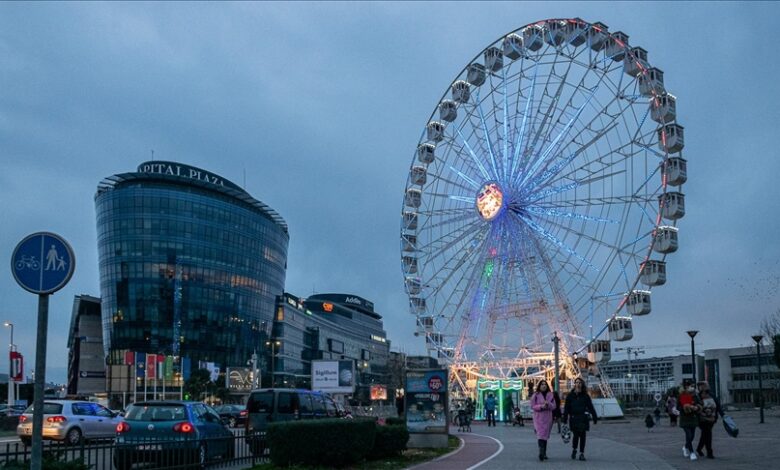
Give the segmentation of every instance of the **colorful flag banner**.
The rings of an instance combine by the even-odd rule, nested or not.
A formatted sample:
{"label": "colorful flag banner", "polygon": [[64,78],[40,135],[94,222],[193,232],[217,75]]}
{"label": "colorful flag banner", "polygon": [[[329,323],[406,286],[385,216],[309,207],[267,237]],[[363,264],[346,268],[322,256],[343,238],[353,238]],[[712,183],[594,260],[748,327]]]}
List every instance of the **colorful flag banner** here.
{"label": "colorful flag banner", "polygon": [[157,354],[146,354],[147,364],[147,369],[146,367],[147,378],[153,379],[157,378]]}
{"label": "colorful flag banner", "polygon": [[192,362],[189,357],[181,357],[181,367],[182,379],[185,381],[189,379],[191,374],[191,370]]}
{"label": "colorful flag banner", "polygon": [[24,379],[23,368],[23,358],[22,354],[16,351],[12,351],[10,354],[10,358],[11,370],[10,379],[15,382],[20,382]]}
{"label": "colorful flag banner", "polygon": [[125,351],[124,358],[124,364],[127,365],[133,365],[135,362],[135,353],[132,351]]}
{"label": "colorful flag banner", "polygon": [[173,363],[173,356],[166,356],[165,359],[165,363],[164,368],[165,372],[164,376],[166,380],[171,380],[174,378]]}
{"label": "colorful flag banner", "polygon": [[146,365],[146,357],[145,353],[138,352],[135,353],[136,375],[138,377],[145,377]]}

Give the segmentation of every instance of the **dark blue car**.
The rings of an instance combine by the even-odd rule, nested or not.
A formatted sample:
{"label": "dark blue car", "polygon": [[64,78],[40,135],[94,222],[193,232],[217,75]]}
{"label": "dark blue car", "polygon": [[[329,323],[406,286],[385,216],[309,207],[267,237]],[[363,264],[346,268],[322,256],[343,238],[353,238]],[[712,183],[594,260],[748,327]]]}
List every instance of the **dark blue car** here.
{"label": "dark blue car", "polygon": [[123,421],[117,425],[116,446],[114,457],[114,464],[117,470],[126,470],[136,463],[164,465],[165,467],[192,464],[202,467],[215,458],[232,459],[235,450],[233,435],[220,418],[217,412],[203,403],[183,401],[149,401],[131,404],[126,411]]}

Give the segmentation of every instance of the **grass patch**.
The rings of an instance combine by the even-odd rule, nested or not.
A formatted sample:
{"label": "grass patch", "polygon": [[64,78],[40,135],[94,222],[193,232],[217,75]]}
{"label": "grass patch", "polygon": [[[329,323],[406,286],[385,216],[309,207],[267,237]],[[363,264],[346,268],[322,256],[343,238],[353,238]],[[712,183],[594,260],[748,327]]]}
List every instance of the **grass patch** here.
{"label": "grass patch", "polygon": [[[457,437],[450,435],[448,439],[448,448],[408,449],[402,452],[401,456],[390,458],[364,462],[342,468],[341,470],[399,470],[413,465],[431,460],[454,450],[461,444]],[[276,466],[271,463],[267,463],[251,467],[251,470],[333,470],[333,467],[316,466],[318,467],[300,466],[280,467]]]}

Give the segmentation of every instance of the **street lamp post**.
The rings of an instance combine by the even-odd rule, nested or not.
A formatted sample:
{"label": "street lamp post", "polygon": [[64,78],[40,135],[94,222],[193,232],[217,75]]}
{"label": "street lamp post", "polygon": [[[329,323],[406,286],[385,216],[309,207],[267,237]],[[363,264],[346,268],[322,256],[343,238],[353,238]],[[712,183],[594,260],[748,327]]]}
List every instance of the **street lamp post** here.
{"label": "street lamp post", "polygon": [[688,330],[687,333],[691,339],[691,348],[692,370],[692,375],[694,386],[695,387],[697,382],[696,371],[695,350],[695,346],[694,339],[698,332],[698,330]]}
{"label": "street lamp post", "polygon": [[762,380],[760,349],[760,344],[763,338],[763,335],[755,335],[751,337],[756,342],[756,353],[758,372],[758,398],[760,413],[760,423],[763,424],[764,422],[763,391]]}
{"label": "street lamp post", "polygon": [[251,388],[253,389],[258,388],[258,382],[262,382],[258,380],[258,367],[257,369],[258,357],[255,349],[252,355],[250,361],[252,368],[252,381]]}
{"label": "street lamp post", "polygon": [[277,341],[267,341],[266,346],[271,346],[271,388],[275,388],[275,352],[277,347],[281,345],[281,341],[275,340]]}
{"label": "street lamp post", "polygon": [[11,361],[11,353],[14,349],[14,341],[13,337],[14,331],[14,324],[7,321],[3,323],[5,327],[10,327],[10,332],[9,355],[8,357],[9,361],[9,370],[8,385],[7,402],[9,407],[15,403],[15,397],[14,382],[12,378],[13,374],[13,365]]}

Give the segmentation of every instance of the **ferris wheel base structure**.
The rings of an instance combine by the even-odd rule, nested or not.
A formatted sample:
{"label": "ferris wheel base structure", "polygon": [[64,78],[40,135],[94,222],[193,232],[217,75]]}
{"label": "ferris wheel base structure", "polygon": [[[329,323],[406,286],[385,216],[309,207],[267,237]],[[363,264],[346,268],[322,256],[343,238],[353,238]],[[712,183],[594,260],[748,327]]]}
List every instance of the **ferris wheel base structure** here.
{"label": "ferris wheel base structure", "polygon": [[[682,246],[677,223],[686,213],[683,185],[688,177],[683,126],[678,123],[677,97],[669,93],[663,71],[651,65],[647,49],[629,44],[629,35],[598,22],[558,18],[533,22],[500,37],[470,60],[447,87],[424,126],[412,156],[401,209],[401,266],[410,309],[427,347],[449,366],[452,381],[463,394],[473,394],[478,379],[552,381],[558,368],[564,391],[575,377],[582,376],[606,399],[613,394],[598,364],[610,361],[612,341],[629,341],[651,309],[655,289],[675,281],[665,262]],[[552,338],[561,349],[557,365],[552,356]]]}

